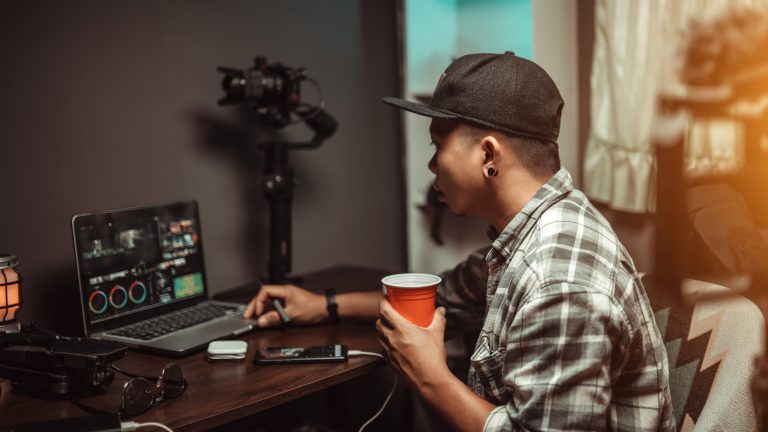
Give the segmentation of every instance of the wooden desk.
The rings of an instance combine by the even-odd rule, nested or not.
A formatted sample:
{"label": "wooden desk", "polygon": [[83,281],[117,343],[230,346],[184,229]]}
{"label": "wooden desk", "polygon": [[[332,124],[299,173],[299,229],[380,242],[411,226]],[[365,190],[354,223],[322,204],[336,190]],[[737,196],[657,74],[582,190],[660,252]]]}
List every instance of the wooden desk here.
{"label": "wooden desk", "polygon": [[[340,343],[359,350],[381,352],[373,324],[343,323],[342,324],[292,328],[280,330],[260,330],[241,337],[249,344],[248,357],[242,363],[207,363],[202,352],[180,359],[173,359],[131,351],[116,364],[125,370],[137,374],[151,376],[158,375],[165,364],[174,361],[179,364],[189,384],[188,390],[178,398],[162,402],[146,413],[130,420],[139,422],[157,421],[167,425],[176,431],[202,431],[234,421],[370,372],[384,365],[382,360],[372,357],[352,357],[347,363],[327,364],[254,366],[251,361],[256,350],[261,347],[274,346],[304,346],[320,344]],[[12,393],[9,381],[0,381],[0,426],[18,423],[88,415],[69,401],[46,401]],[[343,267],[335,268],[307,275],[303,282],[307,286],[318,290],[332,285],[340,291],[377,287],[382,271]],[[125,378],[116,373],[116,378],[104,394],[81,398],[82,403],[104,410],[116,411],[120,404],[120,394]],[[250,298],[251,293],[241,291],[238,295]]]}

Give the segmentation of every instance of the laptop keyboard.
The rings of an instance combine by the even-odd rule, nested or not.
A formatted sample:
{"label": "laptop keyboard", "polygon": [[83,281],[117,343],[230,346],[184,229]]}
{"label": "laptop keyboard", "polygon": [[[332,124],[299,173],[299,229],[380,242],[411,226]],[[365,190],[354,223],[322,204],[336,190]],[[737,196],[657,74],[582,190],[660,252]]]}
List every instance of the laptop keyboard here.
{"label": "laptop keyboard", "polygon": [[209,303],[205,303],[200,305],[195,306],[155,318],[137,323],[108,333],[108,334],[118,336],[141,340],[151,340],[185,328],[189,327],[224,316],[231,315],[239,310],[237,307],[233,307]]}

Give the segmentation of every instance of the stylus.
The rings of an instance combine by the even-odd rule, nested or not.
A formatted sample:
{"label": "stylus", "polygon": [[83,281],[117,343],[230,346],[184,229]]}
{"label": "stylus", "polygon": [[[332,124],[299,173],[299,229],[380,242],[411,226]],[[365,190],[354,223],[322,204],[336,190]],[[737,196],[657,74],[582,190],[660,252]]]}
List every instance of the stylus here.
{"label": "stylus", "polygon": [[284,325],[287,325],[291,323],[291,320],[289,316],[288,316],[278,298],[273,298],[272,303],[275,309],[278,313]]}

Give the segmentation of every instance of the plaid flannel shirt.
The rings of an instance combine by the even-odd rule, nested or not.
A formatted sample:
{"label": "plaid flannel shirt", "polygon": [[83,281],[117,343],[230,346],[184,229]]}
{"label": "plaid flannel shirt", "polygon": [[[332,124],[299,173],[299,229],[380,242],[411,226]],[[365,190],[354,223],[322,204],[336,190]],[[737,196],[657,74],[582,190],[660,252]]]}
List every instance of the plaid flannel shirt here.
{"label": "plaid flannel shirt", "polygon": [[675,430],[668,381],[669,367],[665,349],[641,281],[630,257],[605,219],[580,191],[573,189],[571,175],[562,168],[535,195],[495,240],[484,258],[480,250],[451,271],[445,273],[438,294],[438,302],[447,308],[448,331],[474,324],[483,324],[471,362],[468,382],[476,394],[497,405],[486,420],[485,431],[548,430],[611,430],[616,431]]}

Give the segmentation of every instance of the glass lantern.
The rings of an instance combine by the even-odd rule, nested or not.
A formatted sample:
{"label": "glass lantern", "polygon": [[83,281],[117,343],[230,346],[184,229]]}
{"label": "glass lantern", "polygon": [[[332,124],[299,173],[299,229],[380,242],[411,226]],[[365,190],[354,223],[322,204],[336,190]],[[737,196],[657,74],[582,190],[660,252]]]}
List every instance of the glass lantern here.
{"label": "glass lantern", "polygon": [[18,313],[23,302],[21,292],[22,275],[17,271],[18,260],[16,256],[11,254],[0,253],[0,333],[11,331],[18,331]]}

